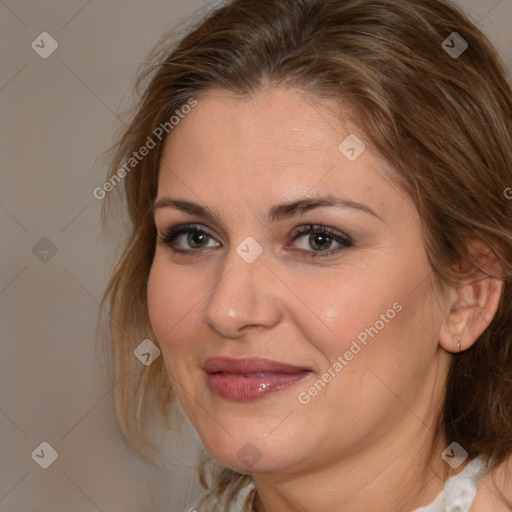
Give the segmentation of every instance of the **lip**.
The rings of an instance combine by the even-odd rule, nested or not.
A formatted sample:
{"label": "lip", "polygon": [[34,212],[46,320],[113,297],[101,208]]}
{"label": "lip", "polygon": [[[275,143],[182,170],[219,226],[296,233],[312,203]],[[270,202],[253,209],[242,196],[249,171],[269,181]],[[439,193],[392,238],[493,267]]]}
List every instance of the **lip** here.
{"label": "lip", "polygon": [[280,373],[291,374],[309,370],[309,368],[288,364],[265,358],[260,358],[256,357],[250,358],[234,358],[223,356],[208,358],[203,365],[203,369],[208,373],[221,372],[235,374],[266,373]]}
{"label": "lip", "polygon": [[203,370],[207,373],[209,386],[212,392],[225,399],[239,401],[250,401],[287,388],[308,376],[312,373],[310,369],[265,358],[244,358],[238,359],[226,357],[214,357],[206,360],[203,365]]}

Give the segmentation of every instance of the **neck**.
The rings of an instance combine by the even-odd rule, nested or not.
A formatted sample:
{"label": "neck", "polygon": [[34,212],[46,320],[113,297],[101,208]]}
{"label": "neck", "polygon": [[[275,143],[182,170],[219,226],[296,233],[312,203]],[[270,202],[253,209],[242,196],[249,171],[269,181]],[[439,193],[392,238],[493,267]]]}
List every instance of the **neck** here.
{"label": "neck", "polygon": [[259,512],[290,512],[300,510],[342,510],[346,512],[361,512],[369,510],[411,510],[431,503],[443,488],[447,470],[446,464],[439,455],[444,449],[446,444],[442,436],[434,444],[432,431],[420,423],[417,418],[409,414],[409,421],[416,422],[416,428],[408,429],[409,435],[401,435],[398,439],[392,440],[388,438],[381,439],[379,449],[373,446],[353,457],[345,458],[340,462],[319,468],[311,468],[300,473],[274,474],[267,473],[252,475],[257,492],[255,508]]}

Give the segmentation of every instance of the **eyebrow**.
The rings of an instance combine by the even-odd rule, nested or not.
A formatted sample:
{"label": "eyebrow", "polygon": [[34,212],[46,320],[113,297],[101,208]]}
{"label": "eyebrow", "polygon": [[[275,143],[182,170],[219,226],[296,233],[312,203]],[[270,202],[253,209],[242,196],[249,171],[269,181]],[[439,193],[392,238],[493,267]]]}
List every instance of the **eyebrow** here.
{"label": "eyebrow", "polygon": [[[268,221],[274,223],[284,219],[298,216],[316,208],[325,207],[352,208],[369,214],[383,221],[383,219],[368,206],[366,204],[360,203],[334,196],[330,195],[320,197],[306,198],[291,202],[273,206],[269,211],[267,215]],[[196,203],[181,199],[174,199],[170,197],[162,197],[155,202],[153,211],[165,207],[171,207],[192,215],[196,215],[213,222],[222,222],[218,212],[206,206]]]}

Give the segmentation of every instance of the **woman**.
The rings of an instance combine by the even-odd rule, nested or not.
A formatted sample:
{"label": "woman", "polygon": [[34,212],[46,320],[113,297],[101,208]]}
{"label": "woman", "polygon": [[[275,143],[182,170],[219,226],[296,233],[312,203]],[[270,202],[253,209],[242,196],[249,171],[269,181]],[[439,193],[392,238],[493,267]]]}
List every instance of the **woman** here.
{"label": "woman", "polygon": [[[146,419],[154,410],[167,421],[183,409],[213,462],[210,472],[204,460],[198,471],[207,491],[190,510],[266,511],[510,511],[512,494],[512,302],[511,298],[512,212],[506,189],[512,184],[512,92],[501,59],[483,34],[454,6],[442,0],[235,0],[200,22],[176,46],[164,46],[144,78],[142,98],[116,149],[109,183],[122,178],[133,232],[104,297],[110,304],[112,341],[115,355],[117,414],[124,436],[144,456],[152,442],[145,433]],[[146,337],[163,353],[145,346],[143,366],[132,354]]]}

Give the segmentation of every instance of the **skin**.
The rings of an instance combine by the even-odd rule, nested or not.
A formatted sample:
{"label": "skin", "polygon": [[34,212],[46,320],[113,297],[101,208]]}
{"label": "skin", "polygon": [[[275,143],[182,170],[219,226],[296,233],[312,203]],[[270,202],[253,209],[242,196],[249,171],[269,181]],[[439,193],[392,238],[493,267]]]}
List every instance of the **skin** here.
{"label": "skin", "polygon": [[[191,252],[187,255],[174,254],[170,247],[158,242],[148,284],[149,313],[171,380],[183,408],[210,454],[225,466],[252,476],[258,492],[257,506],[267,512],[342,510],[349,512],[373,510],[410,510],[430,503],[442,488],[446,465],[439,455],[448,445],[442,437],[434,440],[434,426],[442,403],[446,375],[460,335],[463,350],[469,347],[486,328],[496,311],[503,283],[489,279],[440,292],[432,281],[417,211],[403,192],[389,181],[389,169],[345,110],[330,100],[321,100],[298,90],[268,87],[243,100],[224,91],[210,90],[167,139],[161,163],[157,201],[167,196],[195,202],[216,210],[220,219],[213,221],[166,206],[155,209],[155,223],[161,235],[174,225],[197,223],[212,237],[191,240],[186,234],[174,241],[174,246]],[[227,401],[211,392],[202,365],[207,358],[222,355],[234,357],[260,356],[312,369],[312,375],[291,387],[250,402]],[[373,325],[396,302],[403,308],[382,328],[306,406],[298,402],[298,394],[309,389],[365,329]],[[273,205],[330,194],[368,205],[377,217],[355,208],[321,207],[272,224],[265,215]],[[306,233],[293,241],[295,227],[318,223],[351,237],[355,245],[344,249],[335,240],[319,251],[317,238]],[[366,143],[366,151],[351,163],[337,147],[351,133]],[[235,251],[246,237],[254,237],[264,252],[250,264]],[[236,455],[250,441],[261,455],[256,465],[249,467]],[[340,249],[337,253],[312,259],[311,253]]]}

